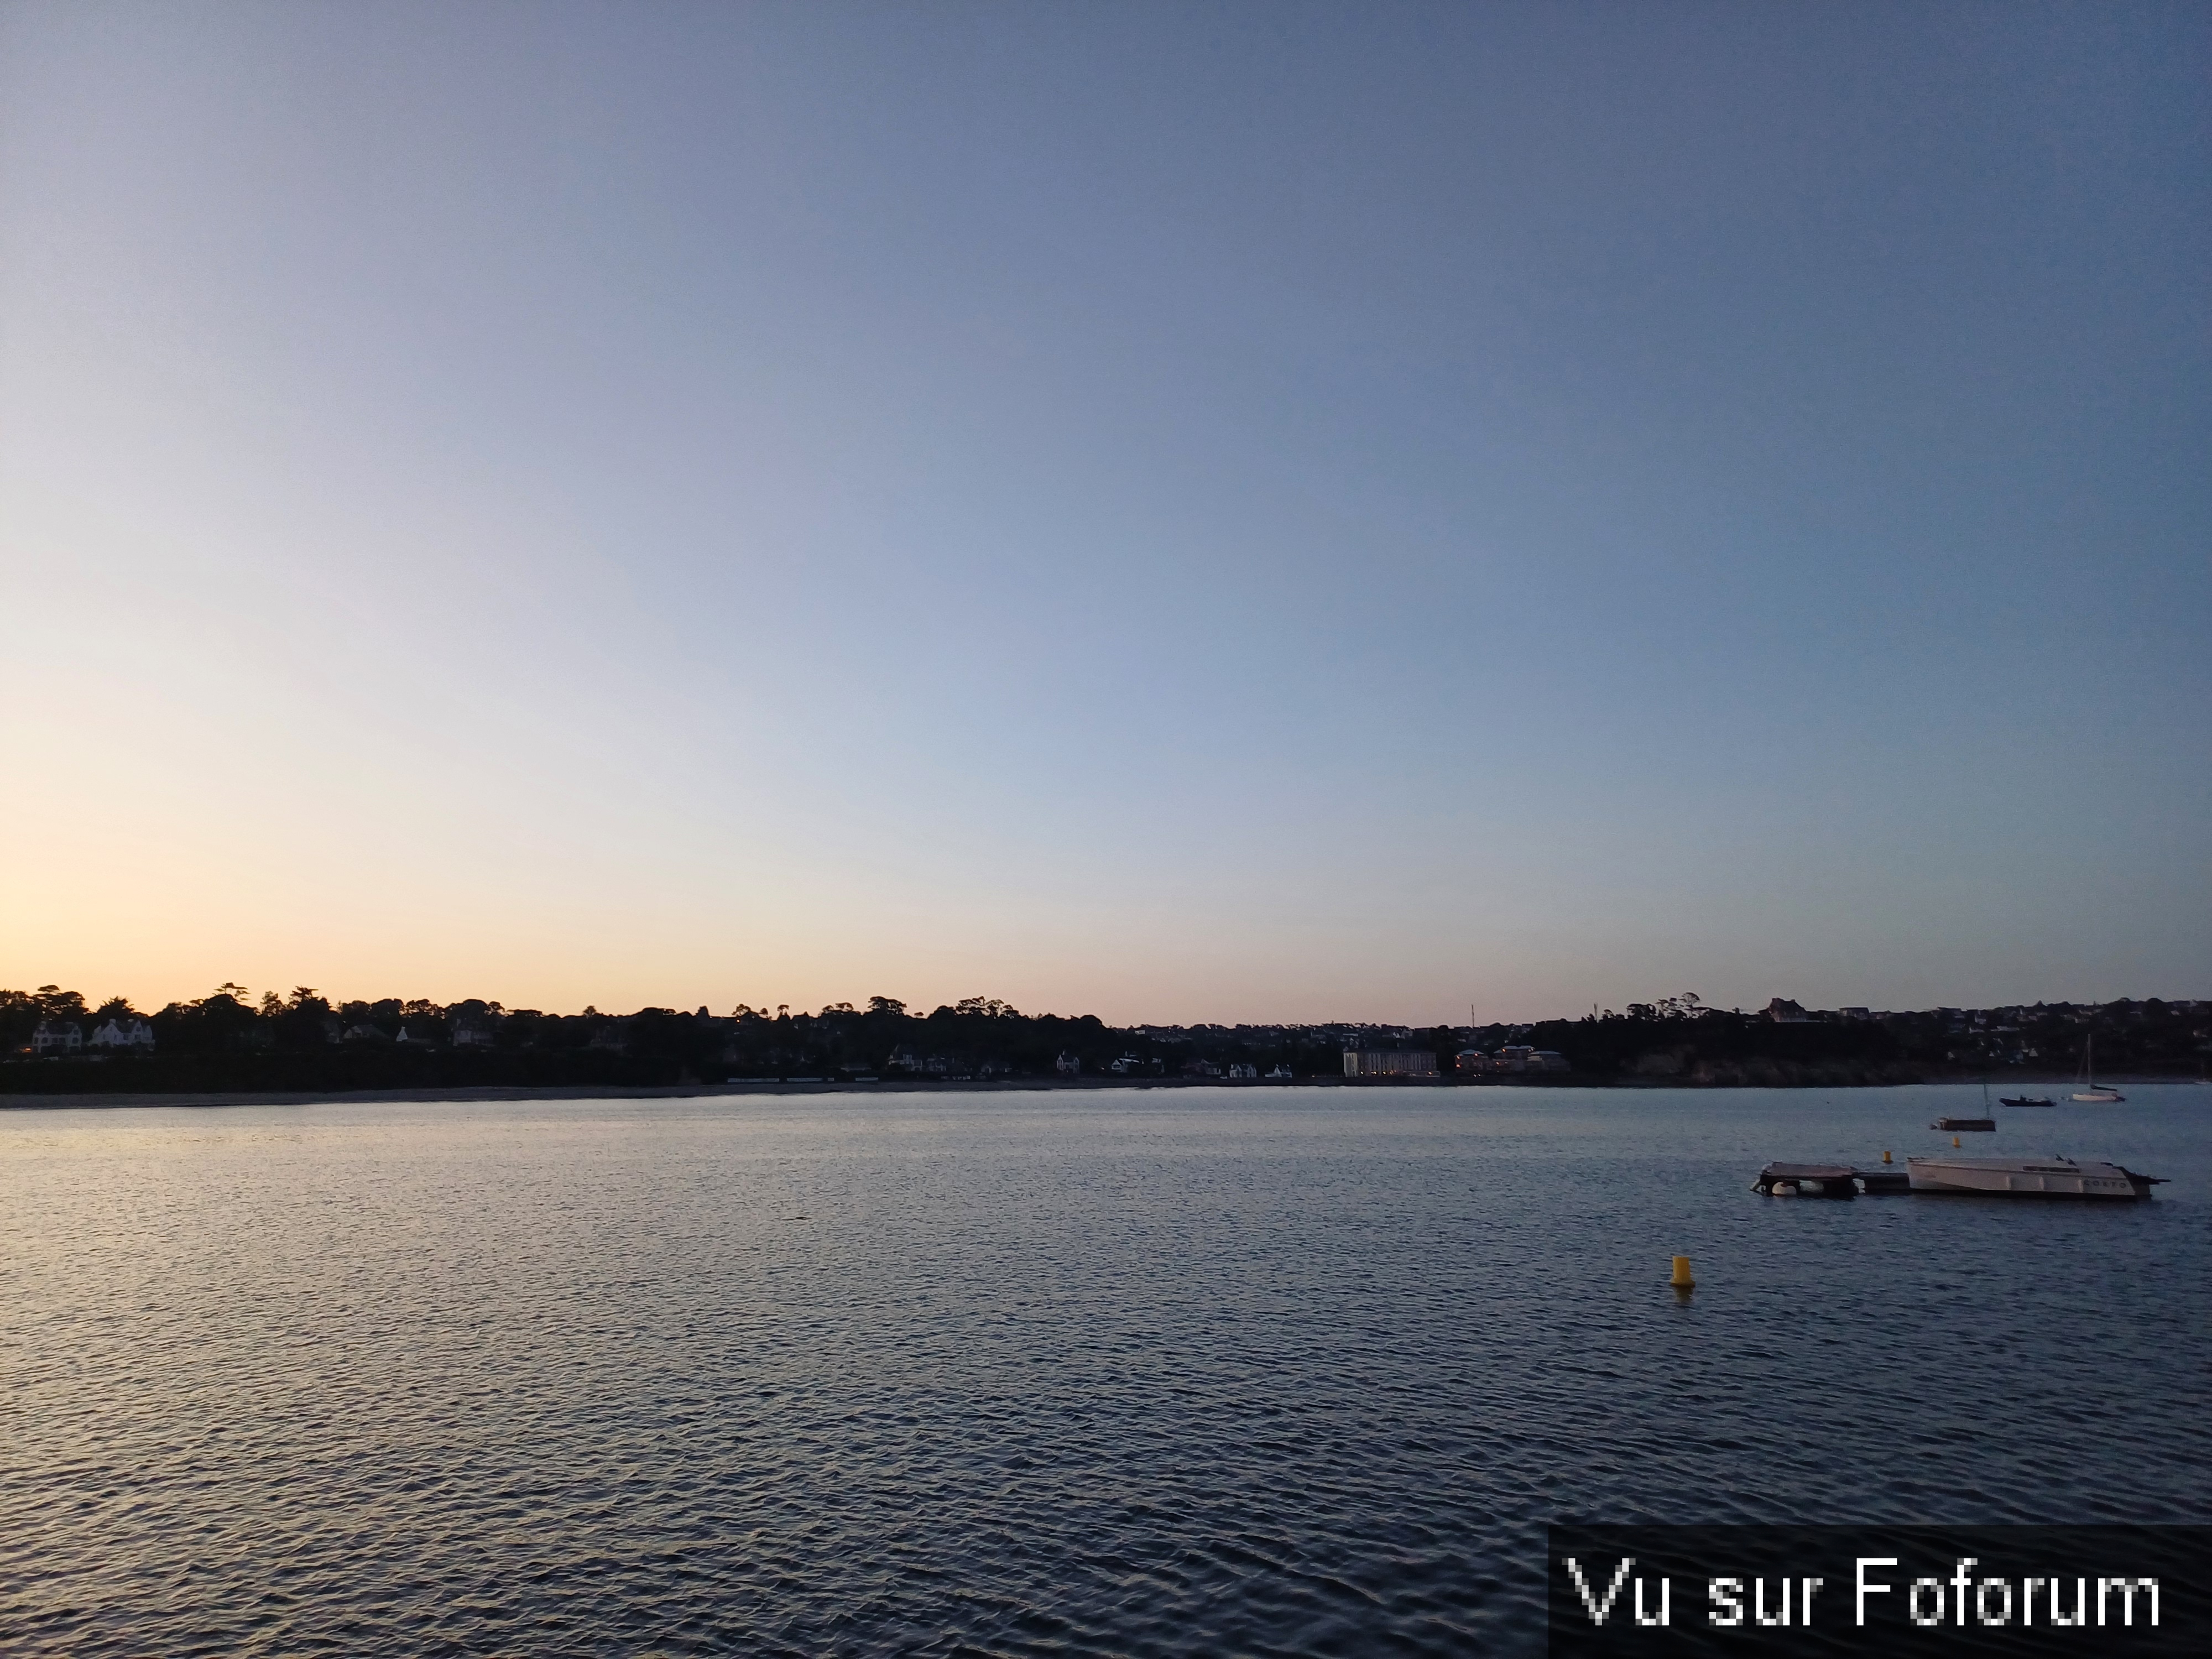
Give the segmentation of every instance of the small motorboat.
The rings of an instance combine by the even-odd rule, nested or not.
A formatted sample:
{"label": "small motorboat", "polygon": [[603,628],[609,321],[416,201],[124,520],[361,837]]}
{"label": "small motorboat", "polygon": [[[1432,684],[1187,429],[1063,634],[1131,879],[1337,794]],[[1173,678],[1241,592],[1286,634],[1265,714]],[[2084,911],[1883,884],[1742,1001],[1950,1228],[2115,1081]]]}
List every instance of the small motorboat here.
{"label": "small motorboat", "polygon": [[2129,1200],[2149,1198],[2151,1188],[2166,1179],[2141,1175],[2106,1161],[2079,1162],[2057,1155],[2039,1158],[1966,1158],[1941,1156],[1909,1158],[1906,1162],[1912,1193],[2076,1198]]}
{"label": "small motorboat", "polygon": [[2055,1103],[2048,1097],[2030,1097],[2023,1096],[2017,1097],[2000,1097],[1997,1104],[2010,1108],[2052,1108]]}

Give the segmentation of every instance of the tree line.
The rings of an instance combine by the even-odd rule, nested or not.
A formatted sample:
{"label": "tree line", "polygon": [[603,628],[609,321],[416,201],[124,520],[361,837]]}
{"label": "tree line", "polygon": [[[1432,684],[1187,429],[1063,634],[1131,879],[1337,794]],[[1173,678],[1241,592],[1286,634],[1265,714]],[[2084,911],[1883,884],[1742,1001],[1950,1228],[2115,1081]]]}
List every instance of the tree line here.
{"label": "tree line", "polygon": [[[1559,1052],[1573,1069],[1559,1081],[1692,1085],[1899,1082],[1947,1076],[2063,1074],[2094,1032],[2103,1070],[2197,1075],[2209,1053],[2212,1004],[2149,1001],[1857,1015],[1774,1005],[1788,1017],[1713,1008],[1689,994],[1538,1024],[1418,1028],[1359,1024],[1114,1027],[1094,1016],[1025,1015],[1002,999],[975,996],[921,1013],[886,995],[804,1011],[739,1006],[726,1013],[648,1007],[628,1012],[551,1013],[473,999],[445,1005],[422,998],[334,1000],[312,987],[256,994],[228,981],[202,997],[143,1013],[121,996],[97,1003],[53,985],[0,994],[0,1090],[25,1091],[288,1089],[456,1085],[670,1085],[740,1079],[901,1078],[960,1081],[1054,1077],[1072,1063],[1081,1076],[1152,1079],[1221,1074],[1231,1066],[1303,1079],[1340,1077],[1346,1048],[1395,1048],[1434,1053],[1447,1078],[1511,1045]],[[130,1026],[143,1019],[152,1028],[154,1051],[32,1059],[26,1053],[38,1028]]]}

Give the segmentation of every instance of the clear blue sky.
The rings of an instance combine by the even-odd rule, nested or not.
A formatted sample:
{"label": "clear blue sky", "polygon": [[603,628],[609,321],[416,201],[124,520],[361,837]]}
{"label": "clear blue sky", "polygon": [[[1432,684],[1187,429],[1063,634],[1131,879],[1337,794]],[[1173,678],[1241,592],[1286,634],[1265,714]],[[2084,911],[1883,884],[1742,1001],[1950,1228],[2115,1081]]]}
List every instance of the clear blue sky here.
{"label": "clear blue sky", "polygon": [[1890,1006],[2212,993],[2212,15],[2200,6],[81,5],[0,6],[0,732],[10,755],[0,980],[166,1000],[221,981],[571,1007],[986,995],[1123,1019],[1524,1018],[1669,994]]}

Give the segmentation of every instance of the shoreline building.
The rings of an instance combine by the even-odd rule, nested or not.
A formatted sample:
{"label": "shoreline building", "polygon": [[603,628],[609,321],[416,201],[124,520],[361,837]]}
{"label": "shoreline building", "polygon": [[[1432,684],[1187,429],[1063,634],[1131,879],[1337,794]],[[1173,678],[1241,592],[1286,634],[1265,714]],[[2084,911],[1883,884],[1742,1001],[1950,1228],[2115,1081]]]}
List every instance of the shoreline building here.
{"label": "shoreline building", "polygon": [[143,1018],[134,1018],[126,1025],[120,1019],[112,1018],[93,1032],[88,1045],[94,1048],[121,1050],[137,1049],[150,1053],[155,1048],[155,1036],[150,1024]]}
{"label": "shoreline building", "polygon": [[1347,1049],[1343,1052],[1344,1074],[1347,1077],[1395,1076],[1434,1078],[1439,1075],[1437,1056],[1433,1053],[1401,1050]]}
{"label": "shoreline building", "polygon": [[1457,1068],[1462,1074],[1473,1076],[1565,1073],[1572,1069],[1571,1062],[1558,1051],[1536,1049],[1531,1045],[1510,1044],[1501,1047],[1494,1055],[1486,1055],[1478,1049],[1463,1050],[1457,1057]]}

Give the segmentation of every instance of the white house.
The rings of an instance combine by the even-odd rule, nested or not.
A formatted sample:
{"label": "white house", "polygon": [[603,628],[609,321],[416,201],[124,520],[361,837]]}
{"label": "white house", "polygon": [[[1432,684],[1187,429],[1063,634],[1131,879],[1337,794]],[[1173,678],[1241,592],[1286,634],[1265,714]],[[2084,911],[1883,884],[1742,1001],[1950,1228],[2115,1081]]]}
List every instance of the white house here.
{"label": "white house", "polygon": [[1071,1053],[1062,1052],[1057,1057],[1054,1063],[1055,1073],[1063,1076],[1074,1076],[1079,1074],[1080,1066],[1079,1057]]}
{"label": "white house", "polygon": [[32,1048],[34,1054],[77,1052],[82,1046],[82,1036],[80,1026],[74,1023],[56,1024],[42,1019],[33,1034]]}
{"label": "white house", "polygon": [[94,1031],[89,1040],[89,1047],[98,1048],[151,1052],[155,1045],[155,1035],[149,1023],[143,1018],[134,1018],[126,1027],[118,1018],[112,1018]]}

